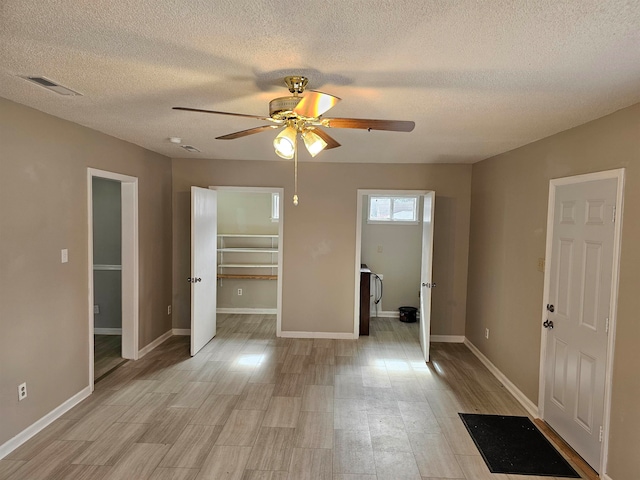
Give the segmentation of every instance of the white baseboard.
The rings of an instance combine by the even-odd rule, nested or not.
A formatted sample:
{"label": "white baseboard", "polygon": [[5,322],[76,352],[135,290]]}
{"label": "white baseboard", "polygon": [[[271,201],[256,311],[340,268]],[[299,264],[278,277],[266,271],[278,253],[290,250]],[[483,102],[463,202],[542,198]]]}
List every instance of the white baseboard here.
{"label": "white baseboard", "polygon": [[604,480],[614,480],[609,475],[605,474],[601,474],[601,479]]}
{"label": "white baseboard", "polygon": [[430,342],[443,343],[465,343],[465,337],[461,335],[430,335]]}
{"label": "white baseboard", "polygon": [[191,329],[175,329],[175,327],[172,331],[172,334],[176,336],[190,336]]}
{"label": "white baseboard", "polygon": [[[374,309],[371,310],[371,315],[374,319],[375,317],[384,318],[399,318],[399,311],[395,310],[389,311],[381,311],[376,314]],[[420,318],[419,309],[416,313],[416,317],[419,319]]]}
{"label": "white baseboard", "polygon": [[24,430],[0,446],[0,460],[26,442],[83,400],[92,394],[91,387],[88,386],[73,396]]}
{"label": "white baseboard", "polygon": [[161,344],[173,335],[173,331],[169,330],[139,351],[138,356],[138,360],[144,356],[151,351]]}
{"label": "white baseboard", "polygon": [[465,338],[464,343],[470,350],[488,369],[507,389],[527,411],[533,418],[538,418],[538,407],[521,392],[493,363],[467,338]]}
{"label": "white baseboard", "polygon": [[371,310],[371,316],[373,317],[386,318],[399,318],[399,312],[397,311],[380,311],[376,314],[375,309]]}
{"label": "white baseboard", "polygon": [[94,334],[103,335],[122,335],[122,328],[94,328]]}
{"label": "white baseboard", "polygon": [[274,309],[266,308],[217,308],[216,312],[223,314],[277,314],[277,309],[273,308]]}
{"label": "white baseboard", "polygon": [[326,332],[316,332],[294,331],[282,331],[280,334],[281,337],[288,338],[307,338],[330,339],[335,339],[348,340],[358,338],[352,333]]}

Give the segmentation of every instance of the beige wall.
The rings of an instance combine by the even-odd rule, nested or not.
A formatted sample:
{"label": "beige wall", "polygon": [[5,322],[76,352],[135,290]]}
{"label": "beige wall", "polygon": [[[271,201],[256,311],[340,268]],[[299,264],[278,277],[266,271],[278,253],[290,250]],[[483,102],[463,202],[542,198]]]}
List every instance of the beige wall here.
{"label": "beige wall", "polygon": [[278,234],[278,223],[271,220],[272,193],[219,190],[218,195],[218,233],[251,234]]}
{"label": "beige wall", "polygon": [[[130,144],[0,98],[0,304],[0,445],[89,385],[88,298],[87,166],[139,177],[140,286],[140,348],[172,328],[166,309],[171,299],[171,167],[169,159]],[[27,381],[28,398],[17,403],[17,384]],[[59,252],[63,248],[69,249],[69,262],[61,265]]]}
{"label": "beige wall", "polygon": [[[592,122],[476,164],[473,168],[471,225],[466,336],[533,402],[537,404],[543,286],[543,274],[537,271],[537,258],[545,256],[546,224],[549,179],[623,167],[626,171],[618,317],[614,366],[609,474],[616,480],[636,478],[640,469],[640,429],[640,374],[640,356],[637,352],[640,341],[640,247],[640,149],[640,103]],[[484,340],[484,328],[490,328],[490,340]]]}
{"label": "beige wall", "polygon": [[[367,264],[372,271],[383,276],[383,294],[380,311],[398,313],[399,306],[411,306],[419,308],[419,299],[421,264],[422,238],[422,222],[412,225],[368,223],[368,196],[363,197],[361,261]],[[422,218],[422,207],[419,201],[420,209],[418,218]],[[382,247],[382,252],[378,252],[378,247]]]}
{"label": "beige wall", "polygon": [[206,187],[214,185],[284,187],[285,194],[282,200],[284,208],[283,310],[282,329],[286,331],[353,333],[353,317],[357,189],[407,189],[436,190],[436,206],[434,279],[438,281],[438,290],[434,292],[432,334],[464,335],[466,295],[470,183],[471,165],[413,165],[313,163],[302,162],[299,169],[299,207],[293,207],[292,202],[293,163],[282,161],[224,161],[189,159],[173,159],[174,221],[174,328],[189,328],[189,285],[183,280],[189,276],[189,190],[191,185]]}

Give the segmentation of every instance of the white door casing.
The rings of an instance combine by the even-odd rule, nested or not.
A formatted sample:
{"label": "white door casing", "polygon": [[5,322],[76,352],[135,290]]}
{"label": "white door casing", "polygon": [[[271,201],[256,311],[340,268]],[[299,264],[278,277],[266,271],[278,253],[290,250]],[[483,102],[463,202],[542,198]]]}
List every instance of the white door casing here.
{"label": "white door casing", "polygon": [[190,352],[192,357],[216,335],[217,274],[217,192],[213,190],[191,186],[191,276],[188,280],[191,285],[191,345]]}
{"label": "white door casing", "polygon": [[420,342],[425,361],[429,362],[430,333],[431,313],[431,291],[436,285],[432,280],[433,248],[434,215],[435,209],[435,192],[430,192],[423,196],[422,247],[421,263],[420,288]]}
{"label": "white door casing", "polygon": [[548,249],[549,267],[546,279],[547,291],[543,338],[541,413],[545,421],[577,451],[595,470],[602,472],[603,432],[607,419],[607,379],[612,330],[610,326],[614,318],[617,279],[616,208],[621,202],[619,179],[581,176],[574,182],[552,184],[550,196],[550,231],[548,235]]}

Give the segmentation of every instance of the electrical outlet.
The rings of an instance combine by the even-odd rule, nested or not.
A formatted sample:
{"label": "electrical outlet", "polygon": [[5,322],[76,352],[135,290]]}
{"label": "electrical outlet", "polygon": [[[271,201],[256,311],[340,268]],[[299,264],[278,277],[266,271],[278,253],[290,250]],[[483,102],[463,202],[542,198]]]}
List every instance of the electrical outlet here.
{"label": "electrical outlet", "polygon": [[488,339],[489,339],[489,330],[487,327],[485,330],[485,338]]}
{"label": "electrical outlet", "polygon": [[167,314],[170,315],[171,315],[172,310],[172,306],[170,305],[168,305],[167,310]]}
{"label": "electrical outlet", "polygon": [[382,245],[378,245],[377,248],[377,253],[383,253],[383,247]]}
{"label": "electrical outlet", "polygon": [[241,288],[240,287],[237,291],[238,296],[242,296],[243,292]]}
{"label": "electrical outlet", "polygon": [[18,387],[18,400],[21,401],[27,398],[27,387],[26,382],[21,384]]}
{"label": "electrical outlet", "polygon": [[97,305],[94,305],[94,314],[100,314],[100,310],[99,305],[95,304]]}
{"label": "electrical outlet", "polygon": [[537,263],[537,270],[540,272],[544,273],[545,269],[545,259],[543,258],[538,258]]}

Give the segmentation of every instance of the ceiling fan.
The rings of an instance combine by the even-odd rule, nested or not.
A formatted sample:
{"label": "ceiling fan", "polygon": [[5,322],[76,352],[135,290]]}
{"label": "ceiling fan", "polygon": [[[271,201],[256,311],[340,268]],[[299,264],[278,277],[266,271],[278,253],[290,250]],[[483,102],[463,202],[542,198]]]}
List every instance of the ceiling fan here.
{"label": "ceiling fan", "polygon": [[308,83],[308,78],[303,76],[287,76],[284,81],[292,95],[273,99],[269,104],[269,116],[261,116],[183,107],[172,107],[176,110],[251,118],[269,122],[269,124],[216,137],[221,140],[231,140],[262,132],[266,130],[283,128],[273,141],[276,154],[285,159],[295,158],[296,193],[294,197],[294,205],[298,204],[297,191],[297,137],[299,133],[309,153],[314,157],[323,150],[339,147],[339,143],[322,128],[342,128],[410,132],[415,128],[415,122],[409,121],[345,118],[325,118],[321,116],[338,103],[341,99],[333,95],[311,90],[302,96]]}

